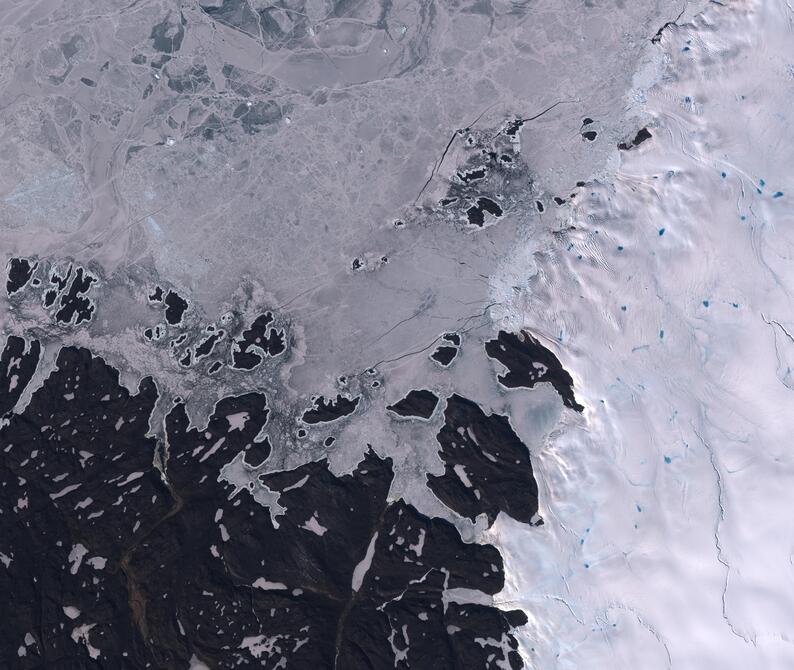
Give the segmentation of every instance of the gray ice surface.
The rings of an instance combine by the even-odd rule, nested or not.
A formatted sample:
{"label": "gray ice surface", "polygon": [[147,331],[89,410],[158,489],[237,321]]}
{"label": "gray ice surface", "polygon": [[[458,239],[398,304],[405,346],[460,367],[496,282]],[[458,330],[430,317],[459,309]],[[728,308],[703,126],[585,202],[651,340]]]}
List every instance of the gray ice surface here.
{"label": "gray ice surface", "polygon": [[[657,0],[650,2],[571,0],[440,2],[280,2],[263,23],[261,0],[19,2],[0,0],[0,248],[5,256],[36,257],[43,270],[75,263],[91,270],[100,280],[89,292],[97,311],[89,325],[59,326],[32,293],[12,302],[0,295],[3,333],[34,334],[45,343],[45,356],[27,396],[52,368],[58,346],[85,345],[118,367],[129,386],[151,373],[164,395],[151,426],[155,433],[174,396],[186,399],[193,422],[201,425],[220,396],[256,389],[265,391],[272,414],[268,434],[274,451],[264,470],[289,468],[326,455],[335,471],[350,471],[369,444],[394,458],[398,475],[390,495],[403,496],[426,513],[452,518],[469,540],[482,530],[446,509],[425,487],[424,473],[443,471],[433,437],[443,422],[440,411],[428,422],[393,421],[383,409],[413,388],[428,388],[442,396],[456,391],[510,418],[515,430],[532,451],[544,444],[560,420],[560,402],[550,387],[516,394],[503,393],[481,345],[502,325],[525,325],[533,309],[532,282],[559,269],[547,265],[569,219],[567,207],[581,201],[593,183],[610,182],[620,163],[618,146],[650,121],[644,94],[664,72],[665,46],[652,39],[667,22],[688,22],[710,3]],[[183,368],[174,352],[195,344],[208,325],[228,333],[218,346],[228,355],[232,339],[267,309],[288,334],[289,350],[247,373],[224,368],[209,376],[206,362]],[[483,194],[498,201],[505,214],[479,229],[468,226],[461,206],[441,207],[440,202],[481,155],[477,143],[513,147],[515,159],[511,169],[482,181]],[[309,427],[301,439],[299,418],[316,395],[362,397],[354,415],[334,423]],[[183,326],[171,327],[146,297],[155,285],[174,289],[191,302]],[[444,332],[462,333],[462,350],[448,370],[428,358]],[[239,482],[255,481],[257,472],[237,459],[224,472]],[[511,119],[531,117],[511,144],[503,131]],[[159,325],[164,336],[150,343],[142,333]],[[598,136],[591,142],[582,136],[584,118]],[[168,346],[185,332],[185,343]],[[546,304],[543,313],[566,306]]]}
{"label": "gray ice surface", "polygon": [[[141,331],[158,323],[144,296],[156,281],[177,287],[191,302],[190,319],[199,327],[216,322],[230,307],[275,308],[295,339],[289,362],[281,366],[278,383],[285,402],[301,402],[314,393],[330,392],[338,375],[355,375],[374,365],[387,379],[381,391],[391,399],[434,372],[424,354],[443,331],[465,329],[471,346],[491,332],[492,276],[511,249],[530,239],[541,248],[555,227],[553,195],[568,198],[576,182],[592,180],[616,161],[616,144],[641,127],[642,106],[629,94],[643,72],[653,73],[660,49],[650,41],[658,29],[681,13],[680,3],[506,2],[445,3],[291,2],[271,14],[275,22],[256,21],[261,2],[44,2],[34,4],[0,2],[0,141],[0,245],[6,254],[77,262],[96,271],[102,280],[92,291],[101,308],[88,329],[55,329],[37,306],[21,305],[5,317],[7,331],[38,327],[45,340],[88,344],[136,377],[157,370],[160,384],[188,399],[198,416],[229,388],[267,383],[268,365],[246,380],[225,371],[210,379],[198,369],[183,371],[166,351],[142,340]],[[492,137],[512,118],[528,118],[556,104],[552,110],[524,126],[520,138],[522,168],[514,180],[496,185],[507,212],[497,225],[473,231],[463,226],[463,214],[438,207],[454,174],[471,155],[461,134],[438,164],[454,131],[465,127]],[[582,118],[591,117],[599,138],[591,143],[580,136]],[[545,202],[547,215],[539,217],[533,201]],[[364,268],[353,273],[352,259],[361,258]],[[687,16],[706,3],[688,3]],[[487,391],[474,379],[472,393]]]}

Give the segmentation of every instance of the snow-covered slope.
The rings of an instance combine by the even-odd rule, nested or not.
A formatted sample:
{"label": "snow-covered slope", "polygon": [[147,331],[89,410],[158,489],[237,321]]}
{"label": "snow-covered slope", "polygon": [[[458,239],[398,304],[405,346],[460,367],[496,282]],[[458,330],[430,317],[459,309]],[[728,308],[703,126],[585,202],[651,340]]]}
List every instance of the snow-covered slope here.
{"label": "snow-covered slope", "polygon": [[743,669],[794,668],[794,408],[793,209],[794,8],[784,0],[714,4],[690,25],[667,27],[660,42],[665,54],[656,84],[626,102],[649,116],[652,140],[621,154],[619,169],[588,184],[558,222],[564,230],[534,258],[538,270],[503,321],[529,326],[548,337],[575,378],[585,416],[570,414],[537,456],[544,529],[528,529],[501,516],[489,535],[505,552],[508,581],[502,602],[523,606],[533,618],[524,630],[525,654],[537,668]]}

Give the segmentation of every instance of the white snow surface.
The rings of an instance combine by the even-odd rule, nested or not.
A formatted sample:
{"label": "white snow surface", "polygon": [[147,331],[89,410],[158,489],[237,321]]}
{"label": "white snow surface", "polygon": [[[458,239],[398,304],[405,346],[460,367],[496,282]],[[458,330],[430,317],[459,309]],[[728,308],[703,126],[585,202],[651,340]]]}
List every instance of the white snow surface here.
{"label": "white snow surface", "polygon": [[705,669],[736,670],[794,668],[794,477],[792,366],[794,362],[794,143],[791,138],[794,103],[794,8],[784,0],[741,1],[713,5],[690,25],[668,27],[657,50],[664,55],[657,83],[626,101],[648,117],[652,139],[622,155],[616,172],[583,189],[568,210],[559,210],[557,227],[577,227],[548,241],[532,260],[532,277],[496,325],[524,325],[543,337],[574,377],[578,399],[587,407],[583,416],[567,411],[560,426],[533,454],[544,526],[530,529],[501,515],[487,536],[505,555],[507,585],[497,599],[504,607],[522,607],[531,620],[520,632],[522,652],[530,668]]}

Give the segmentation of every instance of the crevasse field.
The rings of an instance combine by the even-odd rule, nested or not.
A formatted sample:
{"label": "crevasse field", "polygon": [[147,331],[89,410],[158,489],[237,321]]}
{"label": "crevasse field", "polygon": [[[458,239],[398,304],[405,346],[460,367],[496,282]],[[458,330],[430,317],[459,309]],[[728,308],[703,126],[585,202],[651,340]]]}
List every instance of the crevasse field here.
{"label": "crevasse field", "polygon": [[506,553],[507,585],[498,600],[524,607],[532,614],[522,637],[525,653],[537,668],[794,668],[794,457],[792,453],[794,332],[792,305],[794,235],[792,109],[794,102],[794,11],[787,1],[714,3],[690,24],[670,30],[665,56],[645,65],[626,104],[649,116],[654,141],[623,155],[614,174],[607,174],[573,207],[559,214],[560,240],[541,250],[526,302],[512,305],[502,320],[539,327],[549,341],[559,341],[565,368],[572,370],[587,408],[584,416],[567,418],[546,440],[538,455],[541,510],[548,522],[541,537],[502,516],[488,534]]}

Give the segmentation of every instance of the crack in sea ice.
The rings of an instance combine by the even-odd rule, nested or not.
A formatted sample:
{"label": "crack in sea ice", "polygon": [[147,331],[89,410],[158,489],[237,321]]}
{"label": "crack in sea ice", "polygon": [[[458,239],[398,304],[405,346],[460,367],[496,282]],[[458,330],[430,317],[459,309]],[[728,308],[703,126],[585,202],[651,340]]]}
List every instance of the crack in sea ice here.
{"label": "crack in sea ice", "polygon": [[672,669],[672,657],[667,643],[661,634],[657,631],[655,627],[651,624],[634,608],[628,605],[621,603],[612,603],[608,609],[620,609],[631,613],[642,627],[652,634],[663,647],[665,651],[667,659],[667,667]]}
{"label": "crack in sea ice", "polygon": [[721,595],[722,617],[733,634],[742,639],[745,643],[755,645],[755,641],[737,630],[727,613],[727,593],[730,579],[731,567],[725,556],[720,536],[720,527],[725,518],[725,507],[724,500],[725,490],[722,476],[714,449],[702,436],[698,430],[692,425],[693,431],[709,455],[709,462],[715,474],[718,497],[719,514],[714,528],[714,538],[718,561],[725,567],[725,577]]}

